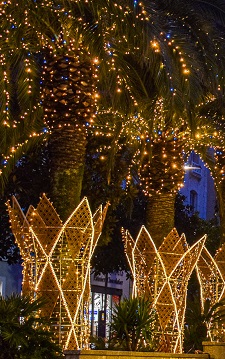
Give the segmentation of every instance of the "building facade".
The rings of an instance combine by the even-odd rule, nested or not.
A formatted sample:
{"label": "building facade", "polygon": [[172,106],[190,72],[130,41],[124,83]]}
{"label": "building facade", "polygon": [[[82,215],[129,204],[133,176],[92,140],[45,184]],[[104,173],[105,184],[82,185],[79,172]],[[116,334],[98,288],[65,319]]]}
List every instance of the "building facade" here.
{"label": "building facade", "polygon": [[9,297],[12,293],[16,294],[20,294],[21,293],[22,283],[22,268],[20,264],[16,264],[10,265],[5,261],[0,261],[0,295],[4,297]]}
{"label": "building facade", "polygon": [[127,278],[126,272],[122,271],[120,272],[116,272],[105,275],[101,274],[99,275],[91,274],[91,302],[89,314],[90,318],[91,328],[91,336],[96,337],[109,338],[110,334],[110,324],[112,320],[112,316],[115,305],[119,303],[121,299],[129,297],[132,289],[131,286],[131,280]]}
{"label": "building facade", "polygon": [[185,170],[184,185],[180,191],[180,194],[185,196],[185,200],[184,204],[190,206],[190,213],[198,212],[200,218],[205,220],[209,220],[213,218],[215,214],[217,203],[216,198],[216,194],[214,182],[209,170],[205,165],[203,161],[200,159],[199,155],[192,151],[185,166]]}

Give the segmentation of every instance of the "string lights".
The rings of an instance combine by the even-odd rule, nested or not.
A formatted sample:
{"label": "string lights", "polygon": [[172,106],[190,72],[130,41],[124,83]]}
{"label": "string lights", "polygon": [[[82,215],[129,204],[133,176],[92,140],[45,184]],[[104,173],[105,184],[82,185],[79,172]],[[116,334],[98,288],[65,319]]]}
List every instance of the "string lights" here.
{"label": "string lights", "polygon": [[[138,174],[138,182],[147,196],[164,193],[175,193],[183,184],[183,148],[191,146],[190,131],[187,121],[186,111],[189,105],[191,87],[202,68],[201,57],[195,59],[186,52],[186,47],[180,42],[175,30],[154,27],[154,9],[143,2],[134,2],[134,8],[116,2],[111,5],[106,4],[102,12],[95,13],[92,1],[86,1],[84,7],[93,12],[93,16],[87,17],[76,0],[73,7],[67,7],[65,3],[56,4],[50,0],[34,2],[28,7],[19,7],[16,2],[7,0],[0,4],[0,12],[7,23],[1,30],[1,51],[0,61],[3,73],[2,80],[3,88],[1,101],[2,123],[6,130],[12,127],[18,128],[18,123],[25,123],[31,118],[35,118],[38,111],[43,111],[45,126],[50,139],[49,144],[53,146],[54,169],[59,168],[65,158],[69,159],[68,153],[62,152],[65,146],[60,146],[59,133],[67,134],[62,142],[69,144],[73,138],[72,148],[76,159],[73,163],[73,168],[84,163],[84,159],[87,133],[93,133],[96,137],[106,136],[106,143],[97,150],[100,162],[107,162],[110,150],[121,152],[127,146],[133,147],[126,176],[126,190],[133,179],[134,171]],[[157,87],[157,98],[152,117],[146,109],[153,98],[147,89],[141,88],[138,97],[132,87],[132,80],[120,64],[118,53],[122,50],[126,56],[137,55],[148,68],[154,62],[155,73],[150,73]],[[10,82],[11,76],[9,60],[22,53],[20,65],[21,69],[19,81],[30,99],[24,103],[20,101],[20,109],[16,121],[10,109],[13,95],[10,91]],[[11,163],[17,160],[26,140],[21,143],[14,142],[2,155],[0,176],[3,177]],[[102,25],[103,52],[97,57],[92,45],[86,41],[85,34],[91,26],[95,30]],[[183,101],[181,114],[173,114],[168,122],[168,110],[164,103],[166,97],[171,103],[172,108],[176,102]],[[180,22],[191,34],[192,30],[188,18],[174,18],[173,14],[168,12],[167,16],[173,26]],[[113,124],[105,121],[103,125],[94,122],[99,113],[108,113],[114,117]],[[140,44],[138,31],[145,28],[147,47]],[[190,44],[197,54],[196,49],[201,48],[201,42],[197,40],[195,44]],[[119,119],[122,124],[120,136],[116,134],[118,127],[115,123]],[[126,111],[122,98],[128,99],[130,108]],[[219,44],[215,42],[215,59],[220,51]],[[29,136],[41,136],[40,131],[32,131]],[[130,34],[125,30],[128,22],[131,26]],[[208,129],[201,127],[200,136]],[[212,70],[212,66],[205,60],[207,68]],[[58,203],[62,202],[60,197],[55,203],[58,209]],[[23,31],[20,23],[19,18],[23,19]],[[46,31],[46,19],[50,20]],[[50,178],[58,178],[58,172]],[[199,36],[207,36],[199,31]],[[121,26],[117,26],[119,17]],[[181,93],[186,94],[181,100]],[[143,24],[141,29],[139,19]],[[109,83],[111,87],[107,93]],[[84,31],[79,32],[82,26]]]}
{"label": "string lights", "polygon": [[[217,251],[214,257],[210,254],[206,247],[204,246],[201,254],[198,260],[196,267],[197,274],[199,281],[200,285],[200,289],[201,309],[203,314],[206,301],[210,301],[210,308],[211,308],[225,297],[225,245],[223,244]],[[210,320],[207,324],[207,334],[208,338],[212,341],[224,341],[224,336],[225,330],[223,320],[219,320],[215,329]]]}
{"label": "string lights", "polygon": [[90,261],[99,238],[106,215],[108,204],[102,210],[102,206],[92,215],[87,198],[83,199],[64,224],[61,220],[51,202],[43,195],[36,209],[30,206],[25,216],[14,196],[12,200],[12,206],[7,202],[12,229],[19,247],[23,261],[23,279],[22,292],[37,297],[44,297],[46,303],[39,314],[50,319],[57,339],[62,348],[70,350],[75,349],[89,348],[89,319],[90,289]]}
{"label": "string lights", "polygon": [[133,278],[133,296],[145,296],[152,301],[152,305],[156,312],[158,321],[158,327],[155,334],[159,341],[159,347],[157,351],[177,353],[182,353],[183,349],[183,337],[187,290],[188,281],[202,251],[207,236],[204,236],[189,248],[183,233],[180,238],[175,228],[170,232],[161,245],[158,251],[149,233],[143,225],[135,241],[128,231],[122,230],[125,251]]}
{"label": "string lights", "polygon": [[[132,148],[126,182],[127,186],[132,182],[134,170],[138,173],[143,192],[147,195],[176,192],[182,184],[183,174],[183,149],[195,149],[204,145],[214,146],[216,155],[215,175],[221,183],[224,179],[225,162],[224,133],[217,123],[209,124],[206,116],[200,116],[194,139],[187,118],[187,112],[190,108],[190,95],[196,87],[196,103],[191,104],[195,109],[202,106],[199,102],[199,84],[194,88],[195,80],[206,74],[201,72],[203,60],[209,77],[204,84],[216,83],[213,70],[214,62],[207,63],[207,48],[201,47],[199,39],[193,44],[188,40],[192,38],[191,28],[188,24],[188,17],[175,19],[169,15],[164,18],[176,29],[175,22],[179,21],[187,31],[187,41],[194,56],[187,54],[179,41],[179,31],[169,32],[159,31],[154,22],[154,6],[151,15],[141,2],[134,1],[136,14],[130,28],[135,30],[134,43],[130,42],[126,32],[117,25],[118,11],[125,13],[121,23],[126,28],[133,10],[115,3],[112,12],[105,6],[102,11],[98,8],[99,18],[93,16],[91,27],[84,13],[75,13],[79,8],[79,1],[74,1],[74,6],[67,8],[65,2],[58,3],[48,0],[30,2],[25,8],[16,1],[7,0],[0,2],[0,17],[5,20],[0,32],[1,98],[1,129],[8,131],[19,128],[19,124],[33,124],[43,109],[45,126],[52,141],[58,138],[59,131],[68,132],[68,139],[74,138],[76,133],[78,138],[72,144],[72,152],[79,151],[77,144],[84,150],[88,130],[98,138],[103,137],[108,141],[97,149],[99,160],[107,162],[110,150],[121,151],[128,147]],[[63,328],[71,327],[69,338],[78,347],[78,340],[73,329],[81,324],[77,320],[77,311],[70,313],[69,302],[69,283],[77,287],[77,270],[85,286],[88,280],[80,271],[72,256],[73,251],[68,235],[68,228],[54,215],[54,225],[45,225],[39,211],[44,203],[44,198],[37,210],[31,208],[25,218],[14,199],[14,208],[9,207],[12,225],[24,259],[24,291],[34,291],[50,295],[54,304],[60,296],[63,310],[60,314],[65,320],[58,328],[59,334]],[[155,81],[157,97],[152,116],[148,110],[148,104],[153,100],[144,87],[136,97],[132,88],[132,79],[122,71],[116,51],[121,43],[124,49],[123,55],[137,54],[141,61],[156,70],[147,82]],[[170,281],[170,275],[162,253],[154,248],[151,237],[147,235],[154,257],[153,263],[159,263],[161,275],[169,283],[165,286],[156,284],[158,298],[162,298],[168,291],[169,305],[173,308],[178,305]],[[103,28],[102,34],[104,53],[102,59],[93,56],[85,38],[88,29],[97,30],[99,23]],[[29,140],[23,138],[22,143],[15,141],[2,154],[0,177],[10,163]],[[144,269],[138,269],[134,253],[129,259],[136,283],[135,288],[143,287],[151,293],[149,282]],[[140,47],[136,20],[141,20],[152,34],[145,49]],[[181,342],[181,326],[182,320],[175,311],[178,334],[174,342],[174,350],[180,350]],[[180,253],[180,260],[184,261],[193,254],[193,262],[201,245]],[[168,108],[165,104],[166,97],[172,108],[176,108],[175,104],[182,102],[180,113],[168,117]],[[61,261],[62,270],[60,277],[56,266],[57,258],[63,258],[64,253],[69,258]],[[220,46],[215,40],[212,53],[215,58],[219,58]],[[40,130],[31,130],[27,139],[44,135]],[[78,257],[91,252],[78,246],[75,252]],[[18,95],[16,117],[11,106],[16,93]],[[65,153],[60,157],[55,155],[55,166],[59,168],[61,158],[67,159]],[[44,234],[50,227],[53,234],[49,235],[53,242],[49,244]],[[88,15],[95,2],[86,0]],[[100,115],[104,116],[103,124],[93,121]],[[75,273],[74,278],[66,279],[67,270]],[[172,273],[180,278],[179,267],[174,267]],[[21,86],[11,91],[15,78]],[[128,101],[131,109],[126,110],[122,95]],[[140,251],[139,255],[145,269],[145,255]],[[55,294],[45,287],[50,280]],[[78,289],[83,301],[88,292]],[[199,34],[203,34],[208,40],[208,34],[199,28]],[[110,94],[107,93],[105,84],[111,85]],[[139,239],[135,246],[135,256],[140,244]],[[113,122],[105,120],[108,114],[112,116]],[[37,268],[37,277],[33,278],[33,268]],[[191,268],[184,270],[187,279]],[[197,58],[204,48],[204,57]],[[219,82],[216,90],[222,92]],[[47,206],[55,214],[52,207],[48,202]],[[64,149],[68,141],[62,141]],[[19,64],[18,68],[14,70],[14,64]],[[141,273],[139,279],[135,272]],[[79,231],[81,244],[83,239]],[[66,347],[70,347],[70,343],[65,343]],[[63,278],[65,287],[61,286]],[[67,342],[63,336],[62,341]]]}

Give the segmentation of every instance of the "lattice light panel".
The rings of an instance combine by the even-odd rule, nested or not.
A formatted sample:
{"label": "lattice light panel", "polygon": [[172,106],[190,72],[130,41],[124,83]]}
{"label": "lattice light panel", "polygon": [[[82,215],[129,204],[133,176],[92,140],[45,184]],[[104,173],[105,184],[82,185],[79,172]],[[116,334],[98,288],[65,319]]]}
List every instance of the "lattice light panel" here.
{"label": "lattice light panel", "polygon": [[185,314],[187,289],[188,281],[199,257],[206,239],[206,235],[192,246],[188,247],[184,234],[180,238],[175,228],[172,230],[164,240],[158,251],[149,233],[143,225],[135,241],[128,231],[122,230],[126,256],[133,276],[133,296],[146,296],[150,298],[156,311],[158,320],[158,335],[160,344],[158,350],[163,352],[182,353],[183,347],[183,340],[184,318]]}
{"label": "lattice light panel", "polygon": [[43,296],[47,302],[40,314],[51,319],[54,327],[55,335],[64,350],[88,348],[89,338],[89,324],[88,315],[90,300],[90,261],[102,229],[107,210],[108,204],[103,208],[100,206],[93,216],[91,212],[87,198],[83,199],[65,223],[63,224],[51,202],[43,195],[36,209],[30,206],[25,216],[14,196],[12,200],[12,207],[8,201],[8,209],[12,228],[23,259],[23,285],[22,290],[24,294],[29,294],[33,296]]}
{"label": "lattice light panel", "polygon": [[[198,260],[196,268],[197,273],[200,284],[201,304],[203,313],[206,300],[210,300],[210,308],[216,303],[225,298],[225,243],[223,246],[217,250],[214,259],[205,246],[204,246],[201,254]],[[224,340],[224,329],[222,325],[215,331],[208,322],[208,337],[212,340]]]}

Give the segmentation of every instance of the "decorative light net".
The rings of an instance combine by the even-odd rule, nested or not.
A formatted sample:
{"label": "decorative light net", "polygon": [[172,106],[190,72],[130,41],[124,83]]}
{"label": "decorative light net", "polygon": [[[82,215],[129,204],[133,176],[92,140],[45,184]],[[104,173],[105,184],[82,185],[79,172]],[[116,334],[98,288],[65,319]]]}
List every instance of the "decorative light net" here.
{"label": "decorative light net", "polygon": [[90,285],[90,261],[102,229],[107,210],[108,204],[103,208],[100,206],[93,216],[91,212],[87,198],[83,199],[65,223],[63,224],[51,202],[43,195],[36,209],[30,206],[25,216],[15,197],[12,198],[12,206],[7,203],[13,233],[20,250],[23,261],[23,278],[22,293],[37,297],[43,296],[46,300],[46,304],[42,309],[40,315],[51,318],[55,334],[62,348],[67,350],[88,348],[89,336],[89,323]]}
{"label": "decorative light net", "polygon": [[158,351],[166,352],[181,353],[183,349],[183,340],[184,318],[185,314],[187,289],[188,281],[199,257],[207,236],[202,237],[200,240],[190,247],[187,244],[184,233],[180,238],[175,228],[170,232],[158,249],[156,247],[149,233],[143,225],[135,241],[129,232],[122,229],[125,251],[133,277],[133,296],[145,296],[151,299],[157,314],[159,347]]}

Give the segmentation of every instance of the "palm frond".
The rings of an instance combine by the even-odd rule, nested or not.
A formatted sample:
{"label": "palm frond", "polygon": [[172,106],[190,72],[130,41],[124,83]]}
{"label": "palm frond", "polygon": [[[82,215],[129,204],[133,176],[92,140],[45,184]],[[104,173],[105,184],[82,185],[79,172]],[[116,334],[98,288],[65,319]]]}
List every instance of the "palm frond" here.
{"label": "palm frond", "polygon": [[15,166],[19,166],[19,162],[20,158],[26,153],[30,153],[28,152],[44,140],[45,140],[45,134],[41,134],[43,135],[32,136],[23,143],[17,145],[17,147],[9,148],[8,150],[8,154],[7,154],[1,159],[0,174],[0,193],[3,194],[8,181],[10,175],[15,167]]}

